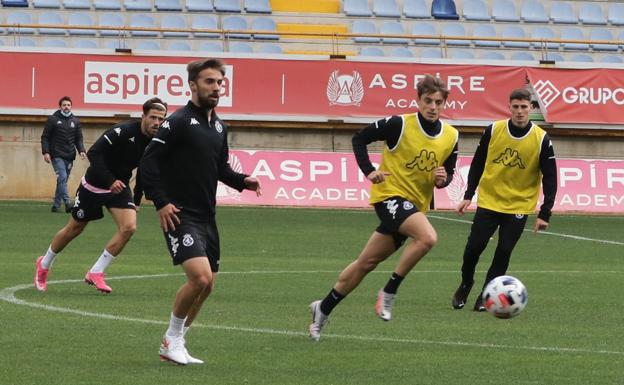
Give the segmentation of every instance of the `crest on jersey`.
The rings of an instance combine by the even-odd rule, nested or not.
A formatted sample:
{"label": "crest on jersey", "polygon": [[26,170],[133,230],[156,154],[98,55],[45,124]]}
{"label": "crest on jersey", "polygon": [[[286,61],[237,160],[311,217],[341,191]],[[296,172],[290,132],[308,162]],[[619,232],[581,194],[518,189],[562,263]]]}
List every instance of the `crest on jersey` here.
{"label": "crest on jersey", "polygon": [[222,133],[223,129],[223,127],[221,123],[217,120],[215,123],[215,128],[218,133]]}
{"label": "crest on jersey", "polygon": [[330,75],[327,86],[326,94],[330,105],[345,105],[343,106],[354,105],[359,106],[364,96],[364,88],[361,76],[358,71],[353,71],[351,75],[340,75],[339,70],[335,70]]}
{"label": "crest on jersey", "polygon": [[182,243],[185,247],[189,247],[193,245],[194,244],[194,240],[191,234],[187,233],[188,234],[184,234],[183,237]]}

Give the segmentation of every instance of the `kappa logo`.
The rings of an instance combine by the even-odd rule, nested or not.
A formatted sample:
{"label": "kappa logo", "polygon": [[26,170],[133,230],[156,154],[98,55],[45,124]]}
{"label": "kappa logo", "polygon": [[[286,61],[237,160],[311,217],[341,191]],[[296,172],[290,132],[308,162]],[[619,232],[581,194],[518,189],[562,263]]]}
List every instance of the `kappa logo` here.
{"label": "kappa logo", "polygon": [[121,128],[120,127],[116,127],[115,129],[114,127],[114,132],[119,136],[120,136],[121,130]]}
{"label": "kappa logo", "polygon": [[389,213],[392,215],[393,219],[396,219],[396,212],[399,206],[396,199],[390,199],[392,200],[388,200],[384,201],[384,202]]}
{"label": "kappa logo", "polygon": [[193,245],[194,244],[194,240],[191,235],[191,234],[186,233],[188,234],[184,234],[183,237],[182,243],[185,247],[189,247]]}
{"label": "kappa logo", "polygon": [[70,123],[70,127],[73,128],[75,127],[75,125],[73,121]]}
{"label": "kappa logo", "polygon": [[167,121],[164,121],[161,125],[161,127],[165,128],[170,130],[170,125],[169,121],[165,120]]}
{"label": "kappa logo", "polygon": [[501,163],[508,167],[518,167],[524,170],[525,166],[517,150],[513,150],[507,147],[504,152],[500,154],[497,158],[492,161],[495,163]]}
{"label": "kappa logo", "polygon": [[178,247],[179,247],[178,238],[176,237],[174,237],[169,234],[167,234],[168,238],[169,238],[171,247],[171,251],[174,257],[176,256]]}
{"label": "kappa logo", "polygon": [[62,121],[58,120],[57,122],[57,126],[58,125],[62,124]]}
{"label": "kappa logo", "polygon": [[200,125],[200,124],[195,118],[191,118],[190,121],[190,125]]}
{"label": "kappa logo", "polygon": [[353,71],[351,75],[340,75],[339,70],[335,70],[331,74],[328,81],[326,93],[330,105],[354,105],[359,106],[364,96],[364,88],[361,76],[358,71]]}
{"label": "kappa logo", "polygon": [[129,137],[129,141],[134,143],[135,141],[135,137],[131,137],[130,139]]}
{"label": "kappa logo", "polygon": [[561,93],[554,85],[550,80],[542,81],[544,80],[539,80],[533,86],[535,91],[539,97],[545,107],[548,107],[552,102],[558,98]]}
{"label": "kappa logo", "polygon": [[429,152],[423,149],[419,155],[414,158],[410,163],[406,164],[406,167],[410,169],[416,168],[420,170],[429,172],[434,170],[438,166],[438,162],[436,156],[434,152]]}

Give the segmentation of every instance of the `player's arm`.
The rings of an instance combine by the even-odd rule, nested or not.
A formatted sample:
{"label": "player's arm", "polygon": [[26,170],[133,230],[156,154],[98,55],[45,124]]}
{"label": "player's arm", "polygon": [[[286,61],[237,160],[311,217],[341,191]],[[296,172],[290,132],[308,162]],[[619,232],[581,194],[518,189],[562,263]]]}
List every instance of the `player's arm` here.
{"label": "player's arm", "polygon": [[51,115],[47,120],[42,133],[41,140],[42,154],[46,163],[50,163],[51,159],[50,154],[50,140],[53,133],[55,126]]}
{"label": "player's arm", "polygon": [[540,168],[542,175],[542,184],[544,199],[539,211],[535,229],[536,231],[546,229],[550,220],[552,207],[553,207],[557,190],[557,177],[556,160],[553,145],[547,133],[543,139],[540,154]]}
{"label": "player's arm", "polygon": [[75,146],[81,158],[84,159],[86,155],[86,150],[83,141],[83,135],[80,122],[77,118],[73,120],[76,122],[75,139]]}
{"label": "player's arm", "polygon": [[106,161],[107,156],[111,154],[114,148],[125,138],[124,131],[121,127],[116,126],[108,130],[101,135],[92,146],[87,153],[87,157],[94,172],[106,187],[112,187],[116,180],[116,179],[112,171],[107,164]]}
{"label": "player's arm", "polygon": [[370,160],[367,146],[376,141],[385,141],[387,146],[391,148],[395,147],[400,137],[403,126],[403,119],[399,116],[393,116],[373,122],[353,135],[352,140],[352,146],[356,161],[360,169],[365,176],[374,183],[382,183],[387,175],[381,172],[377,171]]}
{"label": "player's arm", "polygon": [[487,154],[492,132],[492,125],[490,125],[484,132],[476,149],[469,171],[467,185],[467,189],[464,195],[464,200],[470,200],[473,198],[482,175],[484,171]]}
{"label": "player's arm", "polygon": [[443,188],[447,186],[452,182],[456,166],[457,159],[458,155],[458,142],[456,142],[453,149],[451,154],[449,156],[445,161],[442,167],[439,167],[435,172],[435,184],[437,188]]}
{"label": "player's arm", "polygon": [[137,209],[140,205],[143,195],[143,189],[141,177],[139,168],[137,168],[135,180],[135,183],[133,191],[133,201]]}

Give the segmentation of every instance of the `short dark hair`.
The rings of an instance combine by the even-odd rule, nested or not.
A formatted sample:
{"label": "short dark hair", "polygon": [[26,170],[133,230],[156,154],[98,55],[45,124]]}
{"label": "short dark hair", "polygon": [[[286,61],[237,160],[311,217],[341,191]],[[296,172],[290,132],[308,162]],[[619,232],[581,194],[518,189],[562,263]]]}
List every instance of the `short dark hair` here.
{"label": "short dark hair", "polygon": [[61,106],[64,101],[69,101],[71,105],[72,103],[73,105],[71,98],[68,96],[63,96],[59,101],[58,103],[59,107]]}
{"label": "short dark hair", "polygon": [[514,89],[511,93],[509,97],[509,101],[516,100],[525,100],[531,102],[531,94],[527,89],[523,88],[518,88],[520,89]]}
{"label": "short dark hair", "polygon": [[149,111],[153,109],[161,111],[167,112],[167,103],[163,101],[159,98],[157,97],[153,97],[145,102],[143,105],[143,115],[147,115]]}
{"label": "short dark hair", "polygon": [[445,100],[446,100],[449,94],[449,91],[444,81],[429,74],[426,74],[424,78],[418,82],[417,87],[417,92],[419,98],[427,94],[438,92],[440,92]]}
{"label": "short dark hair", "polygon": [[199,73],[205,69],[211,68],[212,69],[219,70],[224,77],[225,75],[225,67],[222,61],[218,59],[212,58],[202,59],[192,62],[187,65],[188,81],[194,81],[198,78]]}

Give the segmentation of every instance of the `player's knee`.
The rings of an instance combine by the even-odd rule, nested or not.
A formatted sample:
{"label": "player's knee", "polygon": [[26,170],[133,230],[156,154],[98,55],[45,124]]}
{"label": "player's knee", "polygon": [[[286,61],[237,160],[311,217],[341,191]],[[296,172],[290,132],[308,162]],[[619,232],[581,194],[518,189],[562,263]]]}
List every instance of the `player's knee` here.
{"label": "player's knee", "polygon": [[119,231],[121,235],[125,238],[129,239],[136,231],[136,224],[130,224],[120,227]]}
{"label": "player's knee", "polygon": [[212,281],[213,279],[212,274],[207,273],[205,274],[201,274],[195,277],[192,282],[193,284],[199,292],[203,293],[205,292],[209,292],[212,286]]}
{"label": "player's knee", "polygon": [[437,244],[438,238],[436,233],[432,233],[424,236],[419,240],[422,245],[422,247],[426,249],[426,250],[430,250]]}

